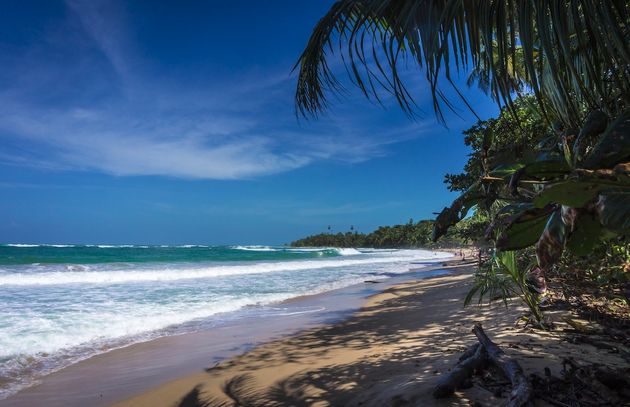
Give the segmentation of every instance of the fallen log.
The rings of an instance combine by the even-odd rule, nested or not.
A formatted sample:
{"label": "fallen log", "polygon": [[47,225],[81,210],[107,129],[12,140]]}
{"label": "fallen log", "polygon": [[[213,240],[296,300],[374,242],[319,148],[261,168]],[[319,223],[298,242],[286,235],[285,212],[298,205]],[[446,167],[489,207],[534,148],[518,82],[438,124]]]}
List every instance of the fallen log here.
{"label": "fallen log", "polygon": [[459,358],[458,361],[461,362],[470,357],[474,355],[477,351],[480,345],[479,343],[476,343],[471,346],[465,350]]}
{"label": "fallen log", "polygon": [[519,407],[531,405],[532,401],[533,387],[526,377],[520,365],[515,360],[510,358],[495,344],[490,340],[483,330],[480,324],[476,324],[473,329],[473,333],[477,336],[479,342],[485,350],[489,358],[503,373],[510,381],[512,385],[512,389],[507,406],[510,407]]}
{"label": "fallen log", "polygon": [[467,350],[462,356],[458,362],[448,375],[441,376],[432,394],[436,398],[443,398],[451,396],[462,383],[473,374],[475,370],[481,367],[487,360],[487,354],[483,346],[477,343]]}

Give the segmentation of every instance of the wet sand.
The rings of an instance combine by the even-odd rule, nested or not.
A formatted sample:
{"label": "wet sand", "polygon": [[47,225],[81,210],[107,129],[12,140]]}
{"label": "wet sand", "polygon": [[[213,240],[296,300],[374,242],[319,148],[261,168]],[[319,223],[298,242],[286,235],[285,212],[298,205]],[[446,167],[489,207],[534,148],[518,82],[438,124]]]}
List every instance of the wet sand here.
{"label": "wet sand", "polygon": [[95,406],[104,406],[127,398],[173,380],[202,371],[222,360],[242,354],[258,345],[297,333],[304,330],[336,323],[360,309],[366,298],[403,281],[448,273],[440,264],[433,263],[430,267],[421,268],[416,271],[396,276],[378,283],[365,283],[316,295],[295,298],[272,306],[278,311],[268,316],[253,312],[250,316],[246,314],[232,320],[223,320],[212,329],[200,332],[164,337],[114,350],[85,360],[44,377],[39,384],[26,389],[0,402],[0,406],[14,407],[46,405],[50,407]]}
{"label": "wet sand", "polygon": [[[203,371],[170,382],[116,404],[117,407],[141,406],[198,406],[231,405],[236,400],[242,405],[333,406],[368,405],[381,406],[390,405],[399,391],[413,384],[414,391],[422,393],[417,405],[431,405],[430,389],[440,373],[445,372],[454,364],[458,356],[475,339],[470,332],[474,320],[486,320],[490,333],[512,321],[513,313],[504,313],[499,317],[489,315],[489,309],[463,310],[462,301],[470,283],[472,266],[455,268],[453,274],[398,284],[370,298],[360,311],[341,322],[307,330],[301,334],[263,344],[244,354],[212,366]],[[450,400],[446,405],[461,405]],[[461,399],[463,405],[468,405],[468,399]]]}
{"label": "wet sand", "polygon": [[[568,343],[561,330],[546,332],[514,325],[526,309],[516,304],[507,310],[501,302],[463,309],[463,299],[472,282],[472,265],[455,268],[453,274],[401,283],[371,297],[358,312],[338,323],[309,329],[299,334],[266,343],[244,354],[211,366],[206,369],[170,382],[116,404],[117,407],[177,406],[181,407],[258,406],[437,406],[504,405],[507,399],[496,395],[478,384],[464,390],[457,391],[454,397],[437,400],[432,397],[432,391],[438,378],[452,368],[463,351],[477,341],[471,330],[475,322],[481,322],[487,334],[510,356],[519,361],[527,375],[534,373],[543,374],[545,366],[558,378],[564,358],[571,358],[580,363],[602,363],[610,367],[623,367],[627,363],[617,354],[600,350],[592,346]],[[548,315],[558,321],[562,319],[561,312]],[[537,401],[537,406],[547,406],[544,402]]]}

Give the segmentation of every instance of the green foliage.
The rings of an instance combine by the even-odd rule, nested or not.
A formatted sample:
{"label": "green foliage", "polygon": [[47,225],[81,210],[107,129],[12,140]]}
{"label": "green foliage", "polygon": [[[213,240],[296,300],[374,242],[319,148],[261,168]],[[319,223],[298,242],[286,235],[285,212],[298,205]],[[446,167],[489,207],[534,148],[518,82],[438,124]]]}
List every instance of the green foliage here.
{"label": "green foliage", "polygon": [[626,0],[540,1],[489,0],[483,1],[440,0],[341,0],[336,2],[316,26],[296,66],[299,71],[296,95],[297,108],[304,114],[315,114],[327,107],[327,92],[341,92],[344,88],[335,77],[329,57],[335,52],[341,54],[351,80],[366,96],[380,102],[383,92],[392,94],[403,110],[411,114],[415,111],[414,99],[407,85],[405,70],[412,63],[425,74],[437,117],[443,121],[442,108],[456,110],[455,103],[447,98],[441,85],[456,87],[451,78],[458,73],[471,74],[472,83],[478,83],[498,101],[511,107],[514,95],[530,89],[542,114],[559,119],[567,126],[579,126],[586,112],[597,109],[610,116],[616,116],[630,104],[630,82],[628,78],[630,62],[629,29],[629,6]]}
{"label": "green foliage", "polygon": [[366,239],[366,235],[361,233],[353,232],[348,231],[344,233],[339,232],[335,234],[331,233],[323,233],[310,236],[297,240],[291,243],[291,247],[366,247],[364,244]]}
{"label": "green foliage", "polygon": [[[519,159],[511,158],[512,162],[503,162],[505,156],[499,149],[478,142],[484,134],[476,133],[476,154],[486,161],[469,161],[470,167],[482,174],[473,187],[478,186],[474,195],[468,190],[437,216],[434,236],[438,238],[462,218],[462,214],[453,210],[474,205],[479,208],[495,200],[512,200],[511,204],[494,214],[486,237],[492,239],[499,250],[516,250],[536,245],[539,264],[545,273],[555,263],[565,248],[585,256],[599,241],[630,232],[628,225],[630,186],[629,164],[624,161],[630,160],[630,114],[624,114],[607,126],[605,116],[601,112],[589,115],[591,122],[585,123],[581,132],[570,130],[523,141],[532,145],[525,147]],[[494,143],[501,133],[490,125],[484,132],[492,131]],[[487,162],[499,163],[495,168],[487,169]],[[590,168],[572,167],[583,164]]]}
{"label": "green foliage", "polygon": [[541,208],[536,208],[530,205],[525,204],[517,206],[522,210],[502,220],[506,224],[504,228],[498,235],[496,239],[496,246],[502,250],[514,250],[526,248],[536,243],[545,227],[548,218],[553,208],[549,207]]}
{"label": "green foliage", "polygon": [[498,117],[478,122],[470,128],[464,131],[464,143],[472,149],[462,174],[446,174],[444,181],[450,191],[464,191],[468,189],[483,176],[488,175],[499,177],[509,177],[523,165],[518,162],[524,159],[530,148],[548,135],[548,130],[542,117],[536,107],[534,96],[526,96],[515,100],[513,110],[502,109]]}
{"label": "green foliage", "polygon": [[627,160],[630,156],[630,111],[626,111],[621,114],[609,127],[602,136],[597,144],[593,147],[593,151],[587,156],[584,163],[584,167],[589,169],[608,168],[612,168],[619,163]]}
{"label": "green foliage", "polygon": [[535,105],[533,96],[526,96],[517,99],[514,103],[514,110],[503,109],[498,118],[479,122],[464,132],[465,143],[473,149],[462,174],[447,174],[444,181],[452,191],[465,191],[449,208],[445,209],[437,216],[434,241],[446,234],[449,228],[464,219],[469,209],[474,208],[476,212],[483,211],[492,218],[495,214],[490,209],[496,201],[519,202],[513,195],[513,190],[504,187],[501,182],[508,185],[523,177],[530,177],[535,170],[538,178],[544,178],[565,168],[567,164],[562,160],[557,164],[559,155],[543,154],[533,151],[532,147],[547,140],[551,137],[543,120]]}
{"label": "green foliage", "polygon": [[[317,24],[295,68],[300,68],[295,103],[302,114],[315,114],[326,107],[326,92],[344,89],[333,74],[328,59],[331,52],[340,52],[351,80],[368,97],[380,102],[383,89],[393,95],[404,111],[414,115],[415,104],[400,67],[414,61],[425,72],[437,117],[443,121],[442,108],[455,109],[438,84],[445,81],[453,88],[452,73],[469,72],[469,84],[477,84],[504,107],[498,118],[478,122],[464,133],[472,152],[462,174],[446,174],[447,187],[462,194],[438,215],[433,226],[433,240],[460,233],[469,241],[493,240],[498,252],[479,284],[479,293],[517,294],[531,308],[536,320],[543,321],[534,308],[537,298],[526,293],[545,290],[544,274],[551,271],[566,248],[574,255],[595,257],[606,239],[624,239],[630,232],[630,80],[630,2],[623,0],[543,1],[377,0],[339,0]],[[522,268],[507,250],[526,249],[535,245],[538,266]]]}
{"label": "green foliage", "polygon": [[[415,223],[410,219],[408,223],[400,225],[388,226],[382,226],[370,233],[366,234],[349,231],[344,233],[323,233],[306,237],[292,242],[290,246],[297,247],[363,247],[386,248],[417,247],[426,247],[432,245],[431,236],[434,222],[429,220],[422,220]],[[457,233],[459,229],[454,229],[443,244],[459,244],[462,240]]]}
{"label": "green foliage", "polygon": [[450,231],[454,237],[458,238],[465,244],[471,244],[479,246],[483,246],[485,243],[484,235],[490,223],[491,218],[487,211],[478,210],[471,216],[459,222],[454,229],[455,230]]}
{"label": "green foliage", "polygon": [[561,269],[570,270],[571,276],[586,284],[595,284],[601,287],[608,288],[603,292],[613,293],[611,286],[630,283],[630,243],[626,238],[618,237],[610,240],[604,243],[600,241],[594,246],[587,256],[578,256],[568,251],[564,253],[559,263]]}
{"label": "green foliage", "polygon": [[[494,127],[497,122],[490,122],[481,132],[479,124],[467,132],[474,135],[473,152],[466,168],[470,173],[455,178],[446,176],[453,190],[459,188],[464,180],[473,182],[469,189],[438,215],[433,236],[438,238],[459,222],[471,206],[478,212],[485,212],[490,218],[484,237],[493,241],[498,253],[535,247],[538,266],[518,269],[519,273],[529,274],[530,290],[542,293],[546,290],[545,274],[549,273],[562,257],[566,249],[575,256],[586,256],[589,262],[599,263],[596,250],[607,240],[630,235],[630,138],[630,114],[625,113],[608,125],[609,119],[601,112],[592,112],[580,131],[572,129],[561,131],[557,129],[539,137],[523,138],[518,154],[506,154],[493,144],[501,139],[501,131]],[[511,263],[499,256],[499,262],[479,275],[473,292],[479,292],[481,297],[488,293],[505,297],[515,293],[506,280],[518,287],[516,274],[510,272]],[[530,308],[536,320],[541,321],[532,302],[538,298],[529,296],[524,289],[520,289],[519,296]],[[487,210],[493,205],[501,201],[501,209],[494,211]],[[487,145],[487,132],[493,133],[492,143]],[[602,271],[602,276],[610,276],[610,271]]]}
{"label": "green foliage", "polygon": [[548,185],[534,198],[533,202],[535,206],[540,207],[555,203],[578,208],[583,206],[594,198],[603,186],[596,181],[580,181],[576,179],[565,179]]}
{"label": "green foliage", "polygon": [[601,193],[597,203],[597,207],[601,223],[607,229],[623,234],[630,234],[630,190],[608,190]]}
{"label": "green foliage", "polygon": [[476,271],[474,283],[467,295],[464,302],[465,306],[470,304],[476,295],[480,304],[486,299],[490,302],[498,299],[502,300],[507,307],[509,298],[518,297],[527,305],[533,318],[533,322],[540,326],[544,325],[543,315],[538,305],[540,296],[528,281],[527,271],[532,265],[528,255],[523,252],[520,256],[514,251],[495,252],[490,260]]}

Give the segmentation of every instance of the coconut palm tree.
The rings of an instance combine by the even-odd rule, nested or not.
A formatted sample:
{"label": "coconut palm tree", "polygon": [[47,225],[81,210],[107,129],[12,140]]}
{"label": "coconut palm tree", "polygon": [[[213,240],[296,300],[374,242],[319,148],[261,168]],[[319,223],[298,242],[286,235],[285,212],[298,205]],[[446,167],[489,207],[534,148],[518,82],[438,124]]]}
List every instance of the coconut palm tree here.
{"label": "coconut palm tree", "polygon": [[501,104],[511,105],[513,95],[523,83],[535,94],[541,109],[548,118],[559,119],[565,127],[581,125],[586,112],[597,108],[613,118],[630,105],[630,3],[626,0],[341,0],[336,2],[316,26],[296,66],[299,71],[296,98],[297,110],[304,115],[316,114],[327,107],[327,94],[339,92],[343,87],[333,72],[330,57],[337,50],[343,60],[350,78],[365,96],[380,102],[383,91],[392,94],[403,110],[410,114],[415,112],[414,97],[402,68],[412,61],[423,72],[429,84],[436,116],[442,121],[444,108],[452,109],[455,103],[444,94],[444,85],[453,87],[467,105],[452,80],[453,74],[474,72],[477,78],[487,81],[487,87]]}

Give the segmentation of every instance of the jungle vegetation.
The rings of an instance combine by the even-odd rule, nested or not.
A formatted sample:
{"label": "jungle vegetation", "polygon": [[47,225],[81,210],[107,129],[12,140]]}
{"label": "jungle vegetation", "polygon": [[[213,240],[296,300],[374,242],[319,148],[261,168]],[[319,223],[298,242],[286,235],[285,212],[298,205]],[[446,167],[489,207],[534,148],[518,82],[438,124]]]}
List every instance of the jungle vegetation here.
{"label": "jungle vegetation", "polygon": [[[360,233],[355,230],[333,233],[329,231],[325,233],[316,234],[291,242],[291,247],[344,247],[399,248],[434,247],[432,240],[433,220],[423,220],[415,222],[411,218],[407,223],[391,226],[381,226],[369,233]],[[455,226],[440,242],[440,246],[459,245],[466,243],[458,233],[459,228]]]}
{"label": "jungle vegetation", "polygon": [[[418,113],[410,78],[422,74],[428,83],[437,120],[444,122],[444,112],[465,106],[474,111],[451,78],[458,74],[468,75],[470,86],[477,85],[502,107],[499,117],[475,123],[464,135],[473,152],[462,174],[446,175],[447,188],[462,194],[435,219],[432,238],[435,242],[447,234],[449,229],[466,219],[468,238],[492,246],[493,256],[479,272],[473,293],[482,300],[503,292],[505,296],[519,295],[531,309],[531,322],[545,328],[544,316],[538,308],[550,279],[571,279],[578,283],[591,281],[628,307],[630,200],[630,4],[624,0],[471,0],[340,0],[319,20],[295,68],[298,72],[296,103],[298,114],[313,117],[329,107],[329,95],[341,95],[345,90],[332,64],[334,57],[341,59],[351,81],[368,98],[378,103],[391,96],[412,119]],[[445,89],[451,89],[458,99],[449,98]],[[563,284],[587,289],[585,284]]]}

